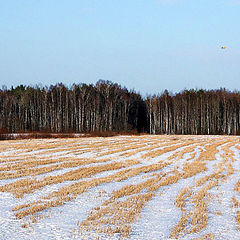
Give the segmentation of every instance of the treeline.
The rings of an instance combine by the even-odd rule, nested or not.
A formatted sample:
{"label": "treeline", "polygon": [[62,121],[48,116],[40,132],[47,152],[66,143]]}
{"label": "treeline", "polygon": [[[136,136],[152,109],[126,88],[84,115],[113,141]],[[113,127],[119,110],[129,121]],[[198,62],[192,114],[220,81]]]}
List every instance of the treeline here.
{"label": "treeline", "polygon": [[150,96],[144,99],[141,95],[132,90],[129,90],[109,81],[100,80],[95,85],[91,84],[89,85],[85,84],[73,85],[69,88],[61,84],[48,87],[31,87],[22,85],[9,89],[0,89],[0,132],[39,132],[68,133],[73,132],[80,133],[103,132],[126,132],[135,130],[139,132],[144,132],[156,134],[240,134],[240,92],[231,92],[224,89],[208,91],[206,90],[186,90],[176,94],[172,95],[167,91],[157,96]]}
{"label": "treeline", "polygon": [[169,95],[168,91],[165,91],[161,96],[154,96],[146,99],[150,129],[150,133],[175,134],[222,134],[235,135],[240,134],[240,92],[229,92],[223,89],[218,90],[213,90],[209,91],[201,90],[186,90],[173,96]]}

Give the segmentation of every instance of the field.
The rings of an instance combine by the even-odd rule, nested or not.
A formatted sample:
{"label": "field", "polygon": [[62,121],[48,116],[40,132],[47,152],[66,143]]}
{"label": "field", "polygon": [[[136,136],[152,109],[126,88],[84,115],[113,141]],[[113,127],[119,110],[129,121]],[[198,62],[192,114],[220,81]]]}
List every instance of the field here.
{"label": "field", "polygon": [[240,239],[240,137],[230,136],[161,136],[144,135],[140,136],[121,136],[102,138],[39,139],[0,141],[0,239],[122,239],[202,239]]}

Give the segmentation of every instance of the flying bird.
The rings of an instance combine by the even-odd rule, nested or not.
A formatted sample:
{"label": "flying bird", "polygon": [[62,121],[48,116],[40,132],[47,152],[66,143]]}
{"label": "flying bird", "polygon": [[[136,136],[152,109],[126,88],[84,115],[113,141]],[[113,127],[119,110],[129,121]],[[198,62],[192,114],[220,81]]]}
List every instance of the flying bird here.
{"label": "flying bird", "polygon": [[226,46],[222,46],[221,49],[226,49],[227,47]]}

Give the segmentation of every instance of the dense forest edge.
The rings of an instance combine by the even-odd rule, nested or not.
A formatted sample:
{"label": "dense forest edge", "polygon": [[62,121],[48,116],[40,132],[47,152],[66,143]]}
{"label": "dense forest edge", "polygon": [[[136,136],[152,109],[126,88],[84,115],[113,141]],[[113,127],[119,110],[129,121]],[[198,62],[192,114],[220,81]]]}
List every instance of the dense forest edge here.
{"label": "dense forest edge", "polygon": [[33,87],[21,85],[10,89],[4,88],[0,89],[0,134],[13,133],[53,133],[57,134],[64,133],[66,137],[73,133],[80,133],[87,134],[108,136],[107,132],[114,134],[126,133],[174,134],[209,135],[240,135],[240,92],[236,91],[232,92],[225,89],[211,90],[196,89],[184,90],[175,94],[171,94],[166,90],[160,94],[156,95],[150,95],[144,98],[138,93],[133,90],[128,89],[110,81],[99,80],[96,84],[73,84],[70,88],[61,83],[47,87],[41,87],[37,86]]}

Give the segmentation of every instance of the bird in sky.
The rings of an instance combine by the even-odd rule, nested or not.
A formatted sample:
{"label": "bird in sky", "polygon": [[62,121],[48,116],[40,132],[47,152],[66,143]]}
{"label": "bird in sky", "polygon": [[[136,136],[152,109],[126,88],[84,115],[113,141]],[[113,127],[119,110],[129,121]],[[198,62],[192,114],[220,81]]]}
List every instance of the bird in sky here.
{"label": "bird in sky", "polygon": [[226,49],[227,47],[226,46],[222,46],[221,49]]}

